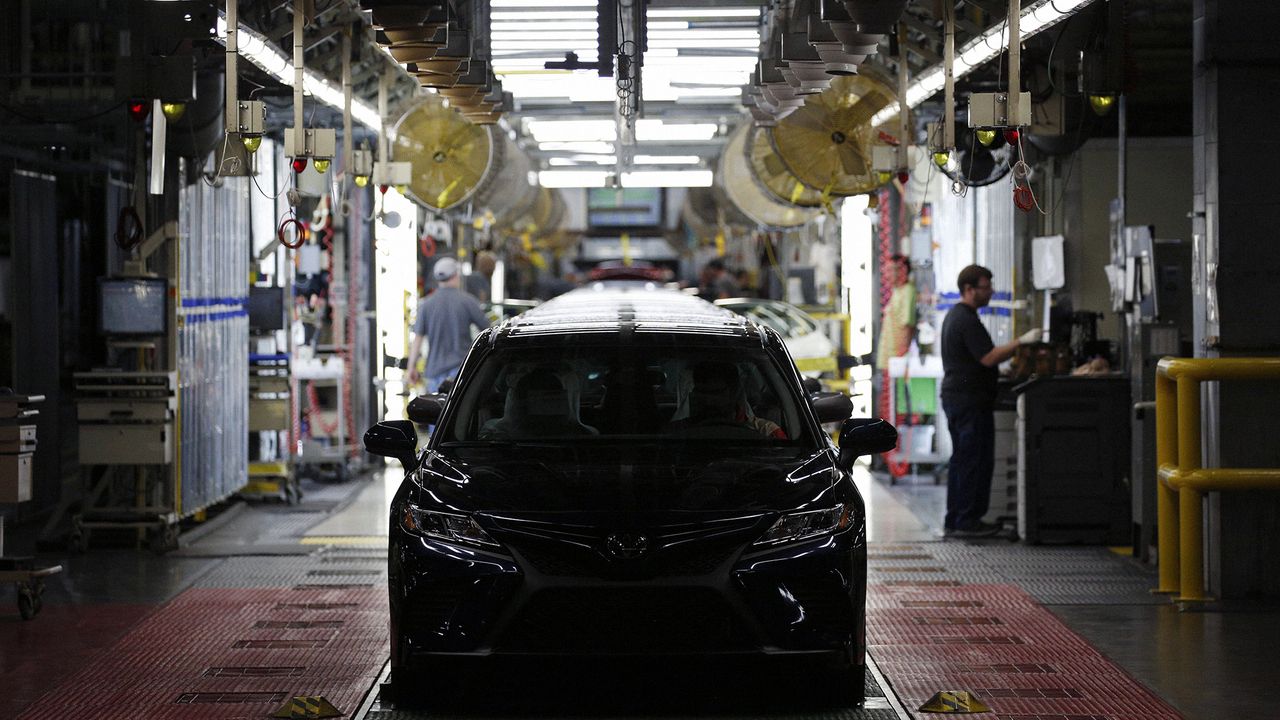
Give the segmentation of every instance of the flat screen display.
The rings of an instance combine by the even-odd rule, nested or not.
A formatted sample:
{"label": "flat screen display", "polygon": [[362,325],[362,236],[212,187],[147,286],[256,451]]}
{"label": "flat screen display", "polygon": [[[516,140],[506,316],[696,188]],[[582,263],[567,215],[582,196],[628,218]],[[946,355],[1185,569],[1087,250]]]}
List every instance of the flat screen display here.
{"label": "flat screen display", "polygon": [[260,287],[256,286],[250,288],[248,303],[249,324],[253,330],[270,331],[284,329],[284,305],[285,289],[278,287]]}
{"label": "flat screen display", "polygon": [[591,227],[602,228],[656,228],[662,225],[663,192],[661,188],[589,188],[588,193],[588,222]]}
{"label": "flat screen display", "polygon": [[166,331],[168,283],[163,278],[147,278],[107,279],[99,280],[100,300],[99,328],[103,335],[116,336],[124,335],[145,336],[163,335]]}

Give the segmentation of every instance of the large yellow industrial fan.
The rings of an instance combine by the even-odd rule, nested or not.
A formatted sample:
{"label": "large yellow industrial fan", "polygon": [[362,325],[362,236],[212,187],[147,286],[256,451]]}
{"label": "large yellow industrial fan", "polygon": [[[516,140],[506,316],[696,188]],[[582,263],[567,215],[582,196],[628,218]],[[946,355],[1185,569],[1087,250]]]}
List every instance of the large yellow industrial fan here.
{"label": "large yellow industrial fan", "polygon": [[562,224],[566,206],[560,191],[552,188],[539,187],[533,204],[510,224],[510,230],[516,233],[530,232],[535,235],[542,235],[554,232]]}
{"label": "large yellow industrial fan", "polygon": [[897,134],[897,114],[876,128],[869,125],[873,116],[896,101],[896,93],[888,84],[869,71],[855,76],[837,77],[826,91],[807,97],[804,105],[776,124],[771,135],[774,148],[790,173],[810,187],[833,196],[847,196],[869,191],[881,184],[872,163],[871,147],[878,142],[880,133]]}
{"label": "large yellow industrial fan", "polygon": [[746,149],[746,142],[752,129],[749,123],[745,123],[734,131],[722,151],[715,182],[725,191],[731,203],[756,224],[774,228],[794,227],[801,225],[815,217],[819,213],[818,209],[802,207],[782,202],[764,190],[760,182],[753,177]]}
{"label": "large yellow industrial fan", "polygon": [[476,213],[486,212],[492,216],[494,227],[500,231],[510,226],[514,220],[530,209],[537,199],[538,187],[529,181],[530,173],[533,169],[532,162],[526,153],[520,150],[504,133],[495,132],[493,143],[494,153],[493,170],[476,193],[473,203]]}
{"label": "large yellow industrial fan", "polygon": [[734,228],[748,228],[757,225],[754,221],[742,214],[729,199],[721,187],[714,185],[710,187],[698,187],[688,188],[681,210],[681,217],[696,239],[709,241],[721,232],[731,233]]}
{"label": "large yellow industrial fan", "polygon": [[807,207],[816,207],[822,204],[822,191],[807,186],[792,174],[775,150],[770,137],[771,128],[755,127],[748,141],[749,161],[754,176],[763,186],[766,191],[777,199],[785,203]]}
{"label": "large yellow industrial fan", "polygon": [[433,209],[444,210],[457,206],[472,196],[485,180],[492,166],[494,142],[487,127],[474,125],[437,99],[430,98],[405,113],[394,129],[393,154],[396,160],[412,162],[412,178],[408,193],[421,203]]}

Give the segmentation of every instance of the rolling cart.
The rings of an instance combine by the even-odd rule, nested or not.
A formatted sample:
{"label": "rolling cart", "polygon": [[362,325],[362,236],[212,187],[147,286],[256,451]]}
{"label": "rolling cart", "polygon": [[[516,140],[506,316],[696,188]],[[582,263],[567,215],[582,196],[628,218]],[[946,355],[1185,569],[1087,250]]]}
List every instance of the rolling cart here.
{"label": "rolling cart", "polygon": [[[19,503],[29,501],[32,496],[32,461],[37,441],[34,418],[39,412],[30,406],[45,400],[43,395],[17,395],[0,388],[0,503]],[[24,620],[32,619],[41,609],[45,578],[63,571],[61,566],[37,567],[31,557],[5,557],[4,552],[4,516],[0,514],[0,583],[15,583],[19,613]]]}

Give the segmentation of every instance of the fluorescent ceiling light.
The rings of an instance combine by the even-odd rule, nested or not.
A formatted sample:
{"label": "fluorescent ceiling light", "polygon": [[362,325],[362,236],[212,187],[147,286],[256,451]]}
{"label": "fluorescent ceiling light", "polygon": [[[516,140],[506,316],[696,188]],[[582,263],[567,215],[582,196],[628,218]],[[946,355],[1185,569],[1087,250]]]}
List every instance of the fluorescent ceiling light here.
{"label": "fluorescent ceiling light", "polygon": [[596,11],[493,11],[490,18],[492,22],[503,21],[510,21],[531,22],[551,20],[596,20]]}
{"label": "fluorescent ceiling light", "polygon": [[545,40],[495,40],[492,44],[492,50],[496,52],[517,50],[543,50],[558,51],[557,54],[563,59],[563,52],[576,52],[581,57],[584,52],[593,55],[597,53],[594,37],[580,40],[570,44],[565,41]]}
{"label": "fluorescent ceiling light", "polygon": [[649,48],[693,48],[752,49],[758,49],[759,45],[758,39],[705,39],[694,37],[681,37],[683,38],[649,39]]}
{"label": "fluorescent ceiling light", "polygon": [[[732,97],[741,96],[743,89],[739,86],[733,87],[673,87],[672,89],[675,94],[680,97]],[[746,84],[745,81],[741,84]]]}
{"label": "fluorescent ceiling light", "polygon": [[549,159],[550,166],[566,166],[573,167],[582,164],[605,165],[614,165],[618,162],[616,156],[610,155],[575,155],[567,157],[554,157]]}
{"label": "fluorescent ceiling light", "polygon": [[635,134],[638,141],[679,141],[683,140],[698,141],[710,140],[717,134],[718,126],[713,123],[696,123],[664,124],[663,120],[649,119],[641,119],[636,122]]}
{"label": "fluorescent ceiling light", "polygon": [[569,7],[597,7],[597,0],[491,0],[490,7],[495,8],[546,8],[551,9]]}
{"label": "fluorescent ceiling light", "polygon": [[592,142],[538,142],[538,149],[542,151],[562,151],[585,154],[605,154],[612,155],[615,150],[613,143],[598,141]]}
{"label": "fluorescent ceiling light", "polygon": [[701,157],[694,155],[637,155],[633,157],[633,163],[640,164],[677,165],[688,164],[699,164]]}
{"label": "fluorescent ceiling light", "polygon": [[587,120],[545,121],[535,120],[526,122],[526,129],[538,143],[558,141],[564,142],[579,141],[612,141],[616,139],[616,122],[611,120]]}
{"label": "fluorescent ceiling light", "polygon": [[527,29],[519,31],[491,32],[491,40],[495,46],[519,42],[538,41],[542,42],[555,40],[560,41],[562,46],[567,42],[579,42],[593,45],[597,40],[597,34],[596,30],[586,31],[557,31],[537,32]]}
{"label": "fluorescent ceiling light", "polygon": [[577,188],[604,187],[611,173],[607,171],[587,170],[550,170],[538,172],[538,184],[543,187],[552,188]]}
{"label": "fluorescent ceiling light", "polygon": [[697,17],[723,18],[730,17],[760,17],[760,7],[699,7],[697,8],[653,8],[647,9],[646,14],[648,18]]}
{"label": "fluorescent ceiling light", "polygon": [[[970,41],[957,50],[953,68],[953,76],[957,80],[975,68],[996,57],[1008,46],[1008,23],[1001,22]],[[1024,40],[1062,20],[1076,11],[1090,4],[1094,0],[1040,0],[1034,4],[1023,9],[1019,17],[1020,37]],[[907,87],[906,102],[909,107],[915,107],[942,89],[945,84],[944,69],[942,65],[936,65],[923,72]],[[898,103],[893,103],[875,114],[870,121],[872,128],[882,124],[896,115],[900,109]]]}
{"label": "fluorescent ceiling light", "polygon": [[[295,67],[285,54],[259,34],[242,24],[237,25],[237,49],[239,54],[287,86],[292,87],[295,79]],[[345,98],[342,89],[314,71],[304,68],[303,77],[303,92],[312,96],[316,100],[342,111],[345,105]],[[351,103],[351,115],[354,120],[374,130],[382,129],[382,120],[376,109],[353,96]],[[220,14],[216,24],[216,34],[224,46],[227,29],[225,17]]]}
{"label": "fluorescent ceiling light", "polygon": [[621,180],[622,187],[710,187],[714,178],[711,170],[680,170],[678,171],[645,171],[623,172]]}
{"label": "fluorescent ceiling light", "polygon": [[759,41],[759,32],[755,29],[687,29],[683,30],[651,30],[648,34],[649,41],[660,40],[684,39],[691,40],[719,40],[730,39]]}
{"label": "fluorescent ceiling light", "polygon": [[495,22],[491,23],[491,37],[497,37],[500,33],[511,32],[519,32],[527,35],[545,32],[578,31],[588,31],[594,34],[598,29],[597,23],[592,21],[560,21],[532,22],[525,20],[515,21]]}

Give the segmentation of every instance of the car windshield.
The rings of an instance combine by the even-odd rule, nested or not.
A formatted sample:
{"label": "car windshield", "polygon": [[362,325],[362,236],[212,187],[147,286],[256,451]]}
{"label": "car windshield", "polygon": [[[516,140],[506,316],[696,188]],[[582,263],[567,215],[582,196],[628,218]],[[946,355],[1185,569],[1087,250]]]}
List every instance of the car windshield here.
{"label": "car windshield", "polygon": [[736,312],[750,317],[757,322],[767,325],[785,337],[795,337],[808,334],[817,330],[817,326],[806,316],[798,310],[782,305],[760,303],[758,304],[728,305],[728,307]]}
{"label": "car windshield", "polygon": [[782,372],[764,351],[741,348],[615,345],[500,349],[489,354],[462,388],[456,411],[442,431],[441,443],[497,443],[558,440],[653,440],[795,445],[810,442],[796,398]]}

